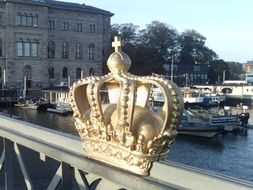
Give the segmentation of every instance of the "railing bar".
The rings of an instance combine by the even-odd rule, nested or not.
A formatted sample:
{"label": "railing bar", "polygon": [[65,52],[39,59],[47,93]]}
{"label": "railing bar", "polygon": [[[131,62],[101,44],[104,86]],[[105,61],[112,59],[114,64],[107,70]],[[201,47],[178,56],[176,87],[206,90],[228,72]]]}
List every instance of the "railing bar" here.
{"label": "railing bar", "polygon": [[72,189],[72,179],[74,172],[73,166],[72,168],[71,165],[68,164],[64,162],[62,162],[62,189],[64,190],[68,190]]}
{"label": "railing bar", "polygon": [[13,158],[15,154],[14,153],[14,149],[13,142],[5,138],[4,139],[5,160],[4,164],[5,174],[5,190],[12,190],[14,189],[13,176]]}
{"label": "railing bar", "polygon": [[0,172],[4,163],[5,157],[5,150],[4,148],[0,159]]}
{"label": "railing bar", "polygon": [[61,180],[62,176],[61,173],[62,175],[62,163],[57,170],[55,174],[55,175],[47,188],[47,190],[52,190],[56,189],[59,184]]}
{"label": "railing bar", "polygon": [[33,190],[33,187],[31,183],[31,180],[27,171],[27,169],[24,162],[18,146],[15,142],[14,144],[14,148],[17,158],[18,161],[23,175],[27,189],[29,190]]}
{"label": "railing bar", "polygon": [[86,178],[81,171],[76,168],[75,167],[75,171],[74,175],[75,173],[75,178],[79,186],[80,190],[89,190],[89,186],[88,182]]}

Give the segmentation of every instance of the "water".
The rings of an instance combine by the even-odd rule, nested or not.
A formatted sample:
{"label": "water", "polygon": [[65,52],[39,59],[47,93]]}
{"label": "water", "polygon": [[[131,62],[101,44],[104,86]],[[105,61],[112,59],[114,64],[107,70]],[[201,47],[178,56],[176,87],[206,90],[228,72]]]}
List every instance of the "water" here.
{"label": "water", "polygon": [[[177,136],[174,144],[172,145],[171,150],[166,160],[169,160],[203,169],[245,180],[253,182],[253,129],[249,129],[248,136],[236,136],[231,134],[224,136],[221,135],[211,139],[195,137],[189,137]],[[77,135],[74,125],[74,120],[71,115],[64,117],[56,114],[44,112],[38,112],[34,110],[15,109],[11,113],[21,116],[24,120],[52,129],[66,132],[72,134]],[[253,125],[253,108],[251,111],[251,117],[249,123]]]}

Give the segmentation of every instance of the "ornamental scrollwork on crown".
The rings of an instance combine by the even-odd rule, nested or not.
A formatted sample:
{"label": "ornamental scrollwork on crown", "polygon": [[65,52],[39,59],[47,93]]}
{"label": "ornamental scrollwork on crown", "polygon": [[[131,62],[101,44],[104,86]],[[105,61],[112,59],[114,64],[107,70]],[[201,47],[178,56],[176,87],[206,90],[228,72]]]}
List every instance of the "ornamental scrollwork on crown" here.
{"label": "ornamental scrollwork on crown", "polygon": [[[176,129],[179,125],[182,114],[183,103],[179,89],[175,84],[168,80],[160,77],[152,76],[146,76],[142,77],[133,75],[127,72],[130,66],[131,61],[127,55],[121,51],[121,42],[115,38],[115,52],[109,58],[107,62],[109,68],[111,72],[106,75],[98,77],[93,76],[82,79],[74,83],[70,90],[69,98],[74,114],[76,128],[83,142],[84,154],[90,157],[130,171],[142,175],[148,175],[149,170],[152,166],[152,162],[159,159],[168,153],[170,145],[173,142],[176,135]],[[162,90],[165,101],[160,115],[148,109],[146,104],[149,100],[151,86],[157,86]],[[102,85],[107,85],[109,100],[108,104],[103,104],[99,93]]]}

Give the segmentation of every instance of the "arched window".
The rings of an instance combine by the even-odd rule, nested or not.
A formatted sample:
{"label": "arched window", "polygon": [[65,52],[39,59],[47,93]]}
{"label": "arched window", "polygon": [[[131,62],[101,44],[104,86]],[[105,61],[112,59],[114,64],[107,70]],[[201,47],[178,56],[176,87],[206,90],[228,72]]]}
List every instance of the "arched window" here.
{"label": "arched window", "polygon": [[82,57],[82,50],[81,45],[82,44],[78,43],[76,45],[76,59],[81,59]]}
{"label": "arched window", "polygon": [[21,15],[21,19],[22,17],[21,22],[22,27],[23,26],[27,26],[27,14],[25,13]]}
{"label": "arched window", "polygon": [[90,68],[89,73],[90,76],[93,76],[95,71],[94,70],[93,68]]}
{"label": "arched window", "polygon": [[62,47],[62,58],[64,59],[68,59],[69,57],[69,47],[67,42],[63,42]]}
{"label": "arched window", "polygon": [[20,12],[19,11],[16,15],[16,25],[19,25],[20,26],[22,22],[22,17]]}
{"label": "arched window", "polygon": [[69,23],[67,22],[63,22],[63,31],[68,31],[69,29]]}
{"label": "arched window", "polygon": [[76,71],[76,78],[80,79],[81,77],[81,68],[77,68]]}
{"label": "arched window", "polygon": [[53,41],[50,41],[48,44],[48,58],[55,58],[55,45]]}
{"label": "arched window", "polygon": [[55,28],[55,21],[53,20],[49,20],[49,28],[50,30],[54,30]]}
{"label": "arched window", "polygon": [[32,75],[31,66],[27,65],[24,67],[24,76],[26,76],[26,80],[31,80],[32,79]]}
{"label": "arched window", "polygon": [[89,32],[91,33],[95,33],[95,24],[90,24],[90,28]]}
{"label": "arched window", "polygon": [[49,78],[52,78],[50,79],[54,78],[54,68],[53,67],[49,67],[48,71],[49,73]]}
{"label": "arched window", "polygon": [[24,56],[27,57],[31,56],[31,43],[29,39],[27,39],[23,44],[24,45],[23,48],[24,46],[23,52],[24,50]]}
{"label": "arched window", "polygon": [[23,39],[19,39],[16,43],[16,50],[17,56],[23,56]]}
{"label": "arched window", "polygon": [[38,55],[38,42],[39,41],[35,40],[31,42],[31,57],[37,57]]}
{"label": "arched window", "polygon": [[95,58],[95,48],[94,44],[90,43],[92,44],[89,44],[89,48],[88,53],[89,60],[94,60]]}
{"label": "arched window", "polygon": [[0,38],[0,57],[4,56],[3,55],[2,50],[2,40]]}
{"label": "arched window", "polygon": [[64,67],[63,69],[63,73],[62,78],[68,78],[68,68]]}
{"label": "arched window", "polygon": [[38,27],[38,15],[36,14],[34,15],[33,16],[32,20],[33,24],[33,27]]}
{"label": "arched window", "polygon": [[33,25],[33,15],[32,14],[28,14],[27,17],[27,26],[32,27]]}
{"label": "arched window", "polygon": [[56,21],[52,20],[52,30],[55,30],[55,22]]}

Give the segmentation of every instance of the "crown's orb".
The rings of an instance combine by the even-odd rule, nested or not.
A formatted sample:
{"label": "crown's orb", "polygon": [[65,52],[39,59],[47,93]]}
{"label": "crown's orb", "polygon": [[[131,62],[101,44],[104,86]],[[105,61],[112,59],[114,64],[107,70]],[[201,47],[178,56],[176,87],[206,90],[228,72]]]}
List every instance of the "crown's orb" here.
{"label": "crown's orb", "polygon": [[131,61],[128,55],[125,53],[121,51],[117,52],[115,52],[111,54],[107,61],[107,65],[110,71],[113,73],[127,72],[129,69],[131,65]]}

